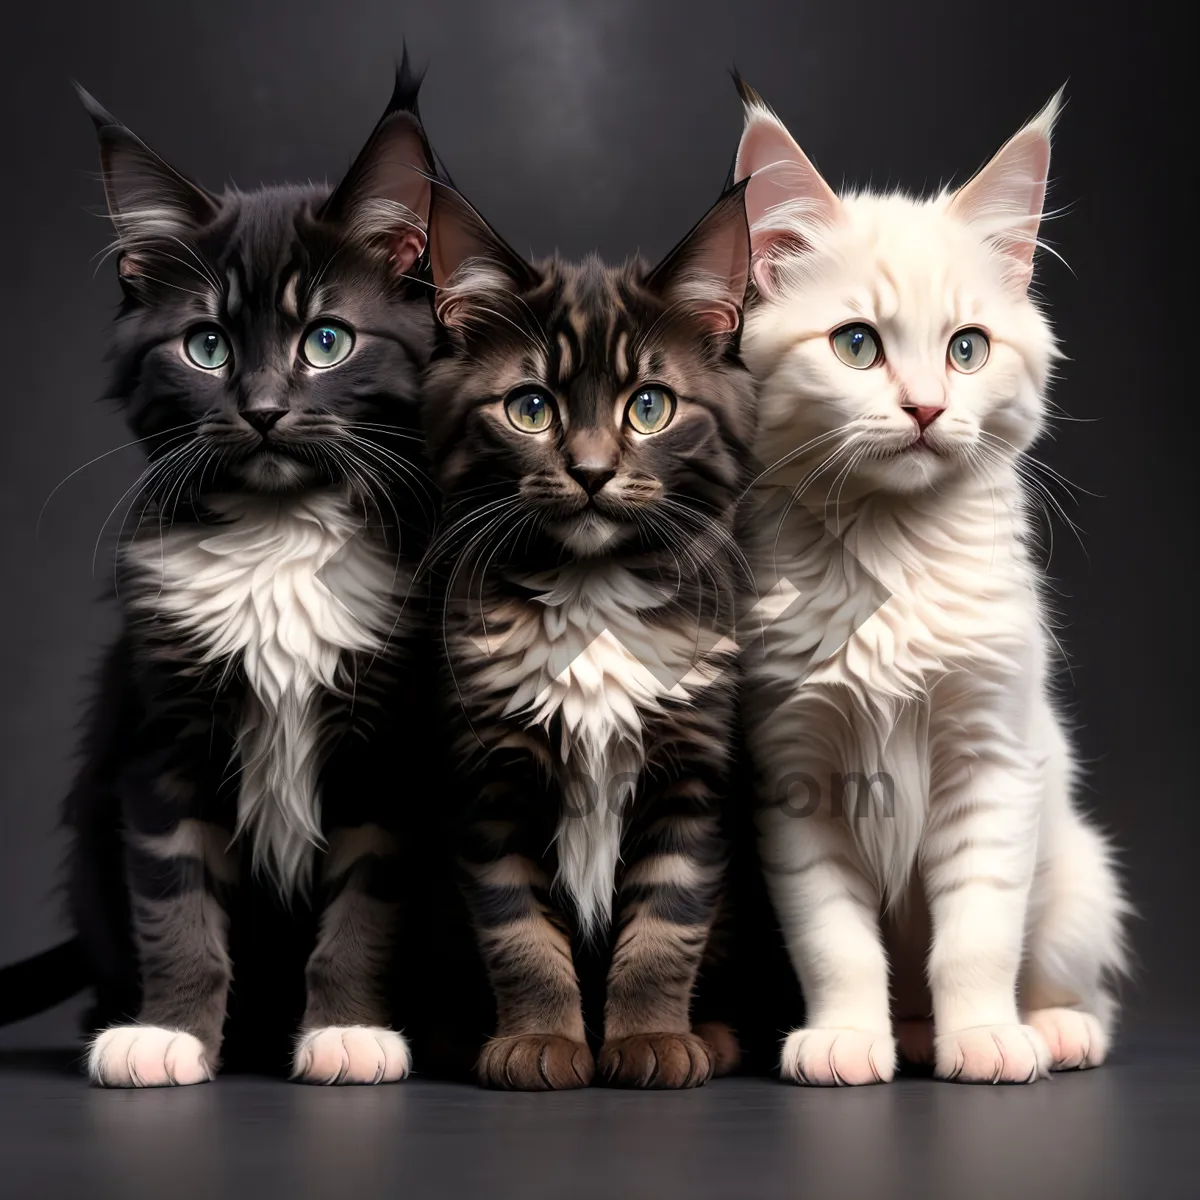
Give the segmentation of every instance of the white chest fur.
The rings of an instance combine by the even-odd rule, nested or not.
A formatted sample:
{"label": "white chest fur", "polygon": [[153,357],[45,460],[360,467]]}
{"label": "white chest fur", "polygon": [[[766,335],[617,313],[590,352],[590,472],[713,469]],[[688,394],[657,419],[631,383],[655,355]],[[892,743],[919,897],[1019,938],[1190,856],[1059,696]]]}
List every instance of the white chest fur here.
{"label": "white chest fur", "polygon": [[216,527],[183,527],[136,544],[128,553],[142,584],[134,601],[151,619],[168,622],[192,645],[199,664],[242,671],[248,686],[237,743],[240,773],[237,832],[251,835],[254,866],[265,870],[285,892],[308,884],[313,846],[321,843],[319,776],[322,749],[321,692],[343,689],[339,669],[345,652],[374,652],[384,645],[395,616],[395,562],[363,535],[362,522],[337,493],[325,492],[286,498],[222,497],[212,505],[226,523]]}
{"label": "white chest fur", "polygon": [[766,679],[791,692],[790,715],[751,724],[757,753],[775,763],[779,773],[816,766],[799,760],[814,746],[832,757],[827,769],[884,778],[892,807],[887,820],[853,820],[850,827],[865,857],[890,895],[898,893],[917,854],[930,800],[939,790],[939,771],[955,769],[965,751],[965,732],[973,723],[983,730],[1012,728],[1017,710],[1009,698],[1039,684],[1044,647],[1035,572],[1021,541],[1024,520],[1013,490],[903,500],[880,497],[843,516],[841,543],[825,534],[820,513],[778,533],[774,522],[750,550],[761,578],[782,577],[801,594],[793,609],[762,631],[762,653],[754,655],[747,685],[750,710]]}
{"label": "white chest fur", "polygon": [[[840,542],[828,536],[820,514],[798,518],[780,533],[772,522],[750,550],[760,582],[774,572],[800,593],[802,600],[791,613],[766,630],[766,670],[776,670],[798,687],[821,683],[846,686],[865,703],[925,698],[944,674],[965,671],[1014,675],[1024,670],[1041,633],[1034,570],[1020,541],[1025,521],[1014,501],[999,491],[910,501],[873,499],[843,518]],[[796,674],[797,659],[809,659],[810,674]]]}
{"label": "white chest fur", "polygon": [[557,883],[573,900],[583,931],[594,932],[610,921],[615,870],[619,860],[622,811],[635,789],[644,760],[644,721],[660,709],[666,696],[685,701],[718,676],[734,646],[723,640],[709,650],[694,628],[650,625],[643,614],[664,603],[665,592],[616,565],[578,565],[523,583],[542,590],[536,599],[501,614],[508,626],[502,634],[475,638],[468,652],[485,660],[477,678],[484,687],[511,693],[504,714],[547,729],[557,715],[562,735],[555,748],[564,803],[556,838],[559,865]]}

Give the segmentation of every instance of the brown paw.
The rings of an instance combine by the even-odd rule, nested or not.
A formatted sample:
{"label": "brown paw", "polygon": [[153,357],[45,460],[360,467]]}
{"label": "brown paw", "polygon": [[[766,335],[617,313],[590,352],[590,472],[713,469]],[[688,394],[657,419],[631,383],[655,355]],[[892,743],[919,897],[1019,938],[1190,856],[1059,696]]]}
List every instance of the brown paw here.
{"label": "brown paw", "polygon": [[713,1075],[714,1055],[701,1038],[691,1033],[652,1033],[632,1035],[606,1042],[600,1052],[599,1068],[606,1083],[613,1086],[664,1089],[681,1089],[701,1086]]}
{"label": "brown paw", "polygon": [[693,1029],[693,1033],[705,1042],[713,1059],[713,1077],[721,1077],[735,1072],[741,1061],[740,1045],[736,1034],[731,1027],[721,1021],[699,1023]]}
{"label": "brown paw", "polygon": [[501,1089],[537,1091],[580,1088],[590,1085],[594,1071],[594,1061],[587,1045],[555,1034],[529,1034],[493,1038],[483,1048],[477,1066],[477,1075],[482,1085]]}

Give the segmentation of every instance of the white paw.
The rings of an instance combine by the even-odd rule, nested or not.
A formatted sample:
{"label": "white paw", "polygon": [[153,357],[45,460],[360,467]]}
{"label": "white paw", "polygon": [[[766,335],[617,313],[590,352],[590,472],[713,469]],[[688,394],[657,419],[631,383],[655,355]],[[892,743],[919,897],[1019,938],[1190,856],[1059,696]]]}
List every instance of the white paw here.
{"label": "white paw", "polygon": [[294,1052],[292,1077],[303,1082],[319,1084],[374,1084],[402,1080],[409,1073],[411,1062],[407,1041],[398,1033],[381,1027],[355,1026],[330,1026],[301,1035]]}
{"label": "white paw", "polygon": [[802,1029],[793,1030],[786,1040],[781,1061],[781,1077],[803,1085],[818,1086],[841,1086],[891,1082],[895,1072],[896,1047],[894,1039],[888,1033],[872,1033],[849,1029],[826,1028]]}
{"label": "white paw", "polygon": [[1098,1019],[1090,1013],[1064,1008],[1049,1008],[1029,1012],[1026,1016],[1027,1024],[1037,1030],[1047,1045],[1051,1057],[1050,1070],[1055,1071],[1097,1067],[1107,1058],[1108,1038]]}
{"label": "white paw", "polygon": [[87,1058],[87,1068],[90,1079],[98,1085],[109,1087],[152,1087],[195,1084],[211,1080],[213,1073],[206,1060],[203,1044],[193,1035],[180,1031],[145,1025],[114,1026],[103,1031],[92,1041]]}
{"label": "white paw", "polygon": [[934,1043],[935,1075],[951,1081],[982,1083],[1030,1083],[1048,1075],[1051,1061],[1049,1051],[1040,1033],[1027,1025],[1003,1024],[968,1028],[935,1036]]}

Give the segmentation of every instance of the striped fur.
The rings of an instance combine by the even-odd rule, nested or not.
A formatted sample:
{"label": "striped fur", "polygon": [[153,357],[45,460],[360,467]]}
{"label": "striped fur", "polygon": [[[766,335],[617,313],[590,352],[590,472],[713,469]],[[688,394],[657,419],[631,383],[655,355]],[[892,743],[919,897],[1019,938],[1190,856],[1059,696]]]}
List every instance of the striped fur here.
{"label": "striped fur", "polygon": [[[115,395],[151,460],[134,493],[139,519],[116,553],[124,630],[104,673],[82,771],[66,807],[72,833],[71,911],[98,982],[98,1024],[87,1062],[93,1081],[117,1087],[199,1083],[219,1069],[237,943],[253,947],[250,976],[306,970],[251,929],[233,929],[235,912],[281,914],[301,955],[310,906],[319,926],[305,974],[306,1001],[292,1061],[297,1077],[315,1082],[373,1082],[404,1077],[408,1050],[391,1023],[389,980],[399,909],[396,880],[403,795],[395,785],[395,761],[406,760],[410,783],[424,762],[412,681],[419,610],[411,584],[427,531],[418,459],[417,388],[432,337],[424,286],[404,278],[424,243],[412,228],[415,206],[427,205],[429,157],[414,111],[416,82],[404,69],[390,107],[342,184],[208,194],[185,180],[91,100],[122,266],[126,298],[114,333]],[[347,357],[330,366],[314,362],[302,350],[311,334],[331,323],[352,340]],[[189,349],[198,328],[219,337],[227,353],[216,364],[199,363]],[[292,1015],[281,1010],[245,1040],[290,1036]]]}
{"label": "striped fur", "polygon": [[[447,522],[432,555],[439,568],[448,707],[456,736],[463,881],[497,1003],[498,1029],[479,1060],[479,1078],[492,1086],[535,1089],[583,1086],[593,1075],[576,966],[612,945],[599,1067],[611,1082],[635,1086],[692,1087],[710,1077],[713,1054],[691,1031],[688,1005],[720,894],[725,854],[717,824],[728,778],[733,701],[736,552],[732,538],[734,503],[745,480],[752,425],[750,388],[738,356],[738,318],[749,260],[741,193],[726,197],[662,267],[523,262],[457,196],[438,189],[429,230],[443,335],[426,378],[426,408],[434,467],[445,495]],[[640,434],[626,420],[626,404],[648,382],[669,388],[677,399],[674,418],[660,433]],[[544,432],[522,433],[506,417],[505,398],[535,384],[555,409]],[[590,494],[585,470],[608,474]]]}

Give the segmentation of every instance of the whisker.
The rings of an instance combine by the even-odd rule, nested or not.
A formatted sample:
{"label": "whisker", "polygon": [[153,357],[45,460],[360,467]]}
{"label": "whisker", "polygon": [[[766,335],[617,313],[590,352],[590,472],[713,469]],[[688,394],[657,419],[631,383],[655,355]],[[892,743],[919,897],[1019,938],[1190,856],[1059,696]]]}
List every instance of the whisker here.
{"label": "whisker", "polygon": [[[35,541],[40,534],[40,526],[46,510],[53,498],[64,485],[77,475],[89,467],[116,453],[162,436],[157,433],[134,439],[94,457],[73,470],[58,483],[47,496],[40,509],[35,528]],[[186,431],[167,439],[160,448],[164,448],[172,443],[190,435],[187,431],[197,425],[200,421],[194,421],[183,427],[176,427]]]}

